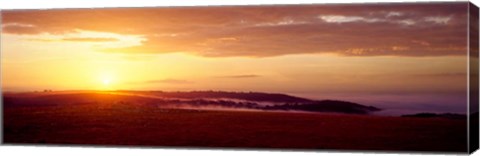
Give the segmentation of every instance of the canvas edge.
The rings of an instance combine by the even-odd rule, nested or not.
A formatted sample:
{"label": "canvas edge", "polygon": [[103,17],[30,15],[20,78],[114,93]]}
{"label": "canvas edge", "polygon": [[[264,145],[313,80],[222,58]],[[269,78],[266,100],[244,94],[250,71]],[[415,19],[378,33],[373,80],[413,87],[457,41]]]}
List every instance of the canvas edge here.
{"label": "canvas edge", "polygon": [[47,10],[77,10],[100,9],[138,9],[147,8],[145,9],[152,8],[210,8],[215,7],[213,8],[220,7],[266,7],[273,6],[277,7],[282,6],[299,6],[322,5],[328,5],[332,6],[339,5],[393,5],[416,4],[451,4],[470,3],[470,0],[448,0],[444,1],[440,0],[431,0],[429,1],[391,1],[359,2],[350,2],[346,3],[336,2],[332,3],[330,2],[324,3],[320,1],[315,3],[281,3],[273,4],[275,3],[257,4],[243,4],[245,5],[237,4],[201,5],[162,5],[140,6],[107,6],[101,7],[103,6],[85,7],[63,7],[41,8],[20,8],[2,9],[6,12],[15,11],[24,11]]}
{"label": "canvas edge", "polygon": [[[467,146],[467,151],[471,154],[479,149],[479,139],[478,141],[479,132],[478,121],[476,127],[471,125],[476,123],[471,121],[474,117],[478,120],[480,116],[473,116],[471,112],[473,106],[479,107],[478,94],[479,87],[478,82],[479,75],[478,71],[472,75],[472,67],[478,70],[479,66],[478,62],[473,67],[470,61],[475,55],[478,60],[479,50],[477,49],[472,49],[472,45],[473,41],[477,41],[477,48],[479,37],[477,28],[477,34],[472,36],[470,24],[475,23],[474,25],[479,26],[479,21],[478,17],[479,9],[476,5],[468,1],[467,20],[468,21],[467,28],[468,29],[467,34],[467,63],[468,67],[467,72],[470,76],[467,76],[469,102],[467,102],[467,112],[468,118],[467,122],[468,126],[467,134],[468,138]],[[390,154],[394,153],[403,154],[460,154],[456,152],[441,152],[435,151],[431,152],[411,151],[394,151],[360,150],[337,150],[333,149],[317,150],[304,150],[290,149],[284,150],[248,148],[232,148],[234,149],[224,148],[184,147],[145,147],[137,146],[133,147],[117,146],[80,145],[67,145],[63,144],[57,145],[21,144],[6,144],[3,137],[4,131],[3,127],[4,119],[2,80],[1,74],[3,72],[0,68],[0,145],[21,146],[58,147],[80,147],[103,148],[129,148],[146,149],[150,148],[173,149],[187,149],[195,150],[193,149],[206,150],[210,149],[217,150],[231,150],[264,151],[304,152],[304,151],[317,152],[346,152],[344,153],[353,152],[351,153],[365,152],[375,154]],[[179,8],[186,7],[233,7],[231,6],[250,7],[251,5],[221,5],[219,6],[159,6],[137,7],[100,7],[95,9],[106,9],[129,8],[166,8],[175,7]],[[423,3],[460,3],[466,1],[428,1],[426,2],[382,2],[366,3],[367,5],[376,4],[382,5],[383,4],[394,4]],[[50,8],[46,9],[0,9],[0,26],[2,22],[2,12],[7,11],[18,11],[41,10],[51,10],[74,9],[89,9],[87,8]],[[361,3],[316,3],[315,5],[356,5],[354,4],[364,5]],[[262,5],[253,5],[254,6],[273,6],[284,5],[288,6],[293,5],[313,5],[311,4],[264,4]],[[0,58],[2,58],[2,48],[3,44],[2,39],[2,30],[0,27]],[[477,139],[476,140],[476,144],[471,142],[472,138],[472,132],[476,132]],[[473,78],[476,78],[476,86],[472,87],[472,82]],[[477,101],[471,102],[472,96],[473,95],[477,97]],[[469,15],[476,12],[477,17],[475,18]],[[476,94],[472,94],[472,89],[476,90]]]}
{"label": "canvas edge", "polygon": [[478,60],[479,54],[478,48],[479,44],[479,34],[478,30],[479,24],[479,10],[477,6],[471,2],[469,2],[468,7],[468,22],[467,26],[468,32],[467,36],[468,54],[468,83],[468,91],[467,102],[468,100],[467,113],[468,117],[467,122],[467,130],[468,140],[467,145],[468,153],[472,153],[479,149],[479,120],[480,116],[478,114],[479,110],[479,64]]}
{"label": "canvas edge", "polygon": [[[2,72],[3,72],[1,68],[0,69],[0,145],[3,145],[4,143],[4,136],[3,138],[4,132],[4,117],[3,100],[3,89]],[[1,35],[3,30],[3,27],[1,27],[0,30],[0,66],[2,65],[2,61],[3,55],[2,57],[3,51],[2,53],[3,40],[3,36]],[[0,27],[3,22],[2,17],[3,11],[4,10],[0,9]]]}

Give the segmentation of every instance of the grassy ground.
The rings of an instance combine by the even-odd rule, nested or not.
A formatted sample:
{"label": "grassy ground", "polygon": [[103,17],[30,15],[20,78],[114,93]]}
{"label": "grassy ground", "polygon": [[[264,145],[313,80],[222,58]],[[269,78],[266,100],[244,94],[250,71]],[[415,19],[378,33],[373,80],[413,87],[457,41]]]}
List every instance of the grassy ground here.
{"label": "grassy ground", "polygon": [[217,147],[250,148],[314,149],[380,150],[433,151],[444,151],[461,152],[466,151],[466,120],[459,120],[436,118],[423,119],[419,118],[385,117],[361,115],[323,114],[308,113],[228,111],[187,110],[173,109],[161,109],[151,106],[136,104],[123,104],[107,102],[101,103],[58,105],[35,107],[4,107],[4,143],[39,144],[121,145],[148,146]]}

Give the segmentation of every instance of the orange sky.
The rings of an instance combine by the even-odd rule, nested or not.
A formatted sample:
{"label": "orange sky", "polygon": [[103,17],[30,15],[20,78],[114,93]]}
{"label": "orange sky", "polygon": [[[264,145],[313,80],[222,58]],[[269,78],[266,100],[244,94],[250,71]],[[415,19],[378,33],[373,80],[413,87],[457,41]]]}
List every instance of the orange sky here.
{"label": "orange sky", "polygon": [[32,10],[2,10],[1,55],[2,87],[4,91],[99,89],[172,90],[219,90],[279,92],[318,98],[336,98],[347,95],[354,95],[360,99],[374,95],[396,96],[400,98],[404,95],[434,95],[458,103],[457,99],[463,99],[466,88],[467,2],[435,3],[346,5],[205,7],[137,8]]}

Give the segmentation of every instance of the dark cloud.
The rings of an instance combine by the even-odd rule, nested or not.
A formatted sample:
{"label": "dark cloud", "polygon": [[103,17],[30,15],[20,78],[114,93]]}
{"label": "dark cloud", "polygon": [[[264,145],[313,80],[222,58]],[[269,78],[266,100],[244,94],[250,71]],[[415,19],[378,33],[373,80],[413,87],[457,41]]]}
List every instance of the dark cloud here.
{"label": "dark cloud", "polygon": [[423,74],[415,74],[411,76],[418,77],[429,77],[427,78],[435,77],[466,77],[467,75],[467,73],[463,72],[456,72],[452,73],[439,73]]}
{"label": "dark cloud", "polygon": [[161,79],[159,80],[142,81],[140,82],[130,82],[127,84],[156,84],[160,83],[169,84],[190,84],[194,82],[192,82],[187,80],[175,79]]}
{"label": "dark cloud", "polygon": [[29,35],[36,34],[37,34],[41,32],[39,29],[34,26],[30,25],[24,25],[12,24],[10,25],[3,25],[2,28],[2,32],[5,33],[9,33],[22,35],[26,35],[31,34]]}
{"label": "dark cloud", "polygon": [[466,55],[467,2],[455,2],[451,3],[424,3],[378,4],[307,5],[284,6],[286,5],[270,6],[202,7],[142,8],[88,9],[9,11],[2,11],[4,33],[17,34],[28,34],[45,33],[58,34],[79,30],[83,30],[142,35],[146,39],[138,46],[114,49],[104,49],[103,52],[136,54],[140,53],[152,53],[156,54],[178,52],[185,52],[207,57],[230,57],[234,56],[257,57],[266,57],[283,55],[313,53],[334,53],[350,56],[381,56],[385,55],[400,56],[429,56]]}

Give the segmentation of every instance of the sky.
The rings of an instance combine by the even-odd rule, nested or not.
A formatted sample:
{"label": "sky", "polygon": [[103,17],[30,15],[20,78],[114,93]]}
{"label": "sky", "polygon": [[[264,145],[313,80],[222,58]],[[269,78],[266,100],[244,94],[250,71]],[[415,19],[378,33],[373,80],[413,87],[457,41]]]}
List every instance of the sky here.
{"label": "sky", "polygon": [[2,87],[3,91],[64,90],[114,90],[118,89],[184,91],[197,90],[253,91],[283,93],[316,99],[329,99],[348,100],[398,111],[466,112],[467,70],[467,2],[449,3],[420,3],[386,4],[299,5],[196,7],[122,8],[25,10],[1,10],[1,53]]}

